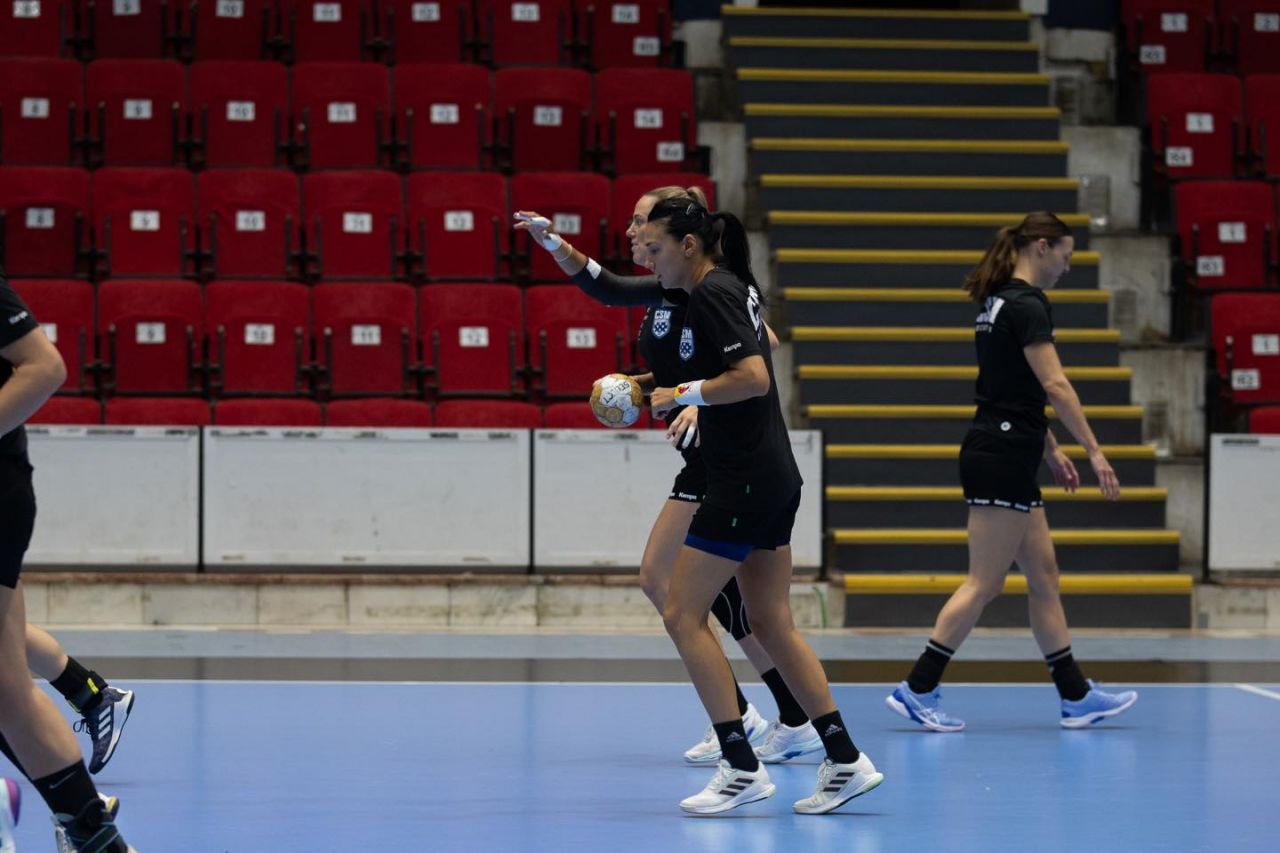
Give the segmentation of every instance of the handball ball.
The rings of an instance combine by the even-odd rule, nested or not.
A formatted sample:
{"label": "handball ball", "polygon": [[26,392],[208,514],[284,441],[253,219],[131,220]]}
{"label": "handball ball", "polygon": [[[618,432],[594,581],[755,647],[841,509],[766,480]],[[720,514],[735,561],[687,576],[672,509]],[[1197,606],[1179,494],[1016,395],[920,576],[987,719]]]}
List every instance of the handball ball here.
{"label": "handball ball", "polygon": [[617,372],[602,378],[594,384],[590,397],[590,405],[595,416],[604,426],[612,428],[623,428],[632,426],[640,417],[643,397],[640,385],[629,376]]}

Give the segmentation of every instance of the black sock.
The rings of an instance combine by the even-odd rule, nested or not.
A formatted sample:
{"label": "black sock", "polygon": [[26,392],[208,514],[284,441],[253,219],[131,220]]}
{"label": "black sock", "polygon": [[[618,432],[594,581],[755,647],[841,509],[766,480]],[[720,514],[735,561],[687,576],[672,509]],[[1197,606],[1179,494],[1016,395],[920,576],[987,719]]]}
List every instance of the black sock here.
{"label": "black sock", "polygon": [[83,667],[74,657],[68,657],[68,663],[63,673],[49,683],[65,698],[72,707],[80,713],[84,714],[94,709],[101,703],[107,683],[100,675]]}
{"label": "black sock", "polygon": [[86,804],[98,799],[98,793],[83,761],[78,762],[45,777],[31,780],[33,785],[55,815],[77,816]]}
{"label": "black sock", "polygon": [[762,674],[762,679],[770,691],[778,708],[780,722],[792,728],[799,727],[809,720],[807,715],[788,688],[778,670],[774,668]]}
{"label": "black sock", "polygon": [[1062,699],[1073,701],[1077,701],[1083,698],[1089,692],[1090,688],[1078,665],[1074,660],[1070,646],[1046,656],[1046,660],[1056,687]]}
{"label": "black sock", "polygon": [[846,764],[856,762],[860,755],[844,725],[839,709],[821,716],[812,721],[814,726],[822,740],[828,757],[835,763]]}
{"label": "black sock", "polygon": [[923,654],[919,657],[907,679],[909,689],[916,694],[926,694],[936,689],[941,680],[946,667],[955,651],[930,638]]}
{"label": "black sock", "polygon": [[16,755],[2,734],[0,734],[0,751],[14,766],[23,776],[29,779],[29,777]]}
{"label": "black sock", "polygon": [[741,690],[740,686],[737,682],[735,677],[734,682],[740,716],[745,716],[748,709],[748,702]]}
{"label": "black sock", "polygon": [[723,757],[735,769],[754,771],[759,768],[759,763],[747,738],[742,719],[736,719],[731,721],[713,724],[713,728],[719,741]]}

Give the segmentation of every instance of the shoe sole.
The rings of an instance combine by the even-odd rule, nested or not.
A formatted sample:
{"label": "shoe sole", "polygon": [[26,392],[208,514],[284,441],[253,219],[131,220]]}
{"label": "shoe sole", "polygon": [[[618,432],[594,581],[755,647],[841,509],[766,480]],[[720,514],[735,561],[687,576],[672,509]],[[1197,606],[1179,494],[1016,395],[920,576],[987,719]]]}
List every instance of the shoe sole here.
{"label": "shoe sole", "polygon": [[869,792],[880,786],[884,780],[884,774],[877,772],[865,783],[852,793],[839,799],[834,800],[816,809],[803,809],[797,805],[793,807],[794,811],[799,814],[816,815],[826,814],[836,810],[853,799]]}
{"label": "shoe sole", "polygon": [[762,763],[771,764],[780,764],[824,748],[820,736],[811,740],[790,748],[781,753],[763,754],[757,751],[756,756]]}
{"label": "shoe sole", "polygon": [[1135,704],[1139,697],[1135,694],[1132,699],[1120,706],[1106,711],[1094,712],[1081,717],[1064,718],[1060,720],[1061,726],[1068,729],[1077,729],[1086,728],[1103,720],[1117,715],[1127,710]]}
{"label": "shoe sole", "polygon": [[91,774],[95,775],[101,771],[113,757],[123,733],[123,729],[131,713],[136,697],[132,690],[123,706],[123,711],[118,725],[113,725],[112,737],[107,751],[101,762],[96,768],[90,767]]}
{"label": "shoe sole", "polygon": [[925,721],[913,714],[908,706],[891,694],[885,698],[885,705],[896,713],[928,730],[937,732],[948,733],[963,731],[965,727],[963,723],[958,726],[945,726]]}
{"label": "shoe sole", "polygon": [[716,806],[703,809],[691,808],[681,805],[681,809],[688,814],[698,816],[707,816],[721,814],[745,805],[763,800],[772,797],[776,792],[776,785],[770,782],[766,787],[748,797],[741,799],[734,798]]}

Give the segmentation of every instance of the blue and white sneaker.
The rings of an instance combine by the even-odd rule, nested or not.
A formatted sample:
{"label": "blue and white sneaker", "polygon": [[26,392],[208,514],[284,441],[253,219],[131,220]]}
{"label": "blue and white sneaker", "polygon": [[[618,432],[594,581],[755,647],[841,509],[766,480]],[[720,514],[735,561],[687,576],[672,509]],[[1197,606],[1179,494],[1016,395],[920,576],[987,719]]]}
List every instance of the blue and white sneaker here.
{"label": "blue and white sneaker", "polygon": [[1104,719],[1115,716],[1127,710],[1138,700],[1138,694],[1134,691],[1127,691],[1116,694],[1107,693],[1098,689],[1092,680],[1087,680],[1091,690],[1082,699],[1075,701],[1061,700],[1061,725],[1066,728],[1085,728]]}
{"label": "blue and white sneaker", "polygon": [[754,751],[761,762],[769,764],[780,763],[823,749],[823,742],[811,723],[807,721],[799,727],[788,726],[778,721],[774,721],[769,724],[764,740]]}
{"label": "blue and white sneaker", "polygon": [[16,849],[13,833],[19,819],[21,799],[20,790],[15,782],[7,778],[0,778],[0,853],[15,853]]}
{"label": "blue and white sneaker", "polygon": [[[703,737],[699,742],[684,752],[684,758],[687,763],[698,765],[712,764],[720,761],[722,757],[719,742],[713,727],[709,724]],[[754,747],[764,740],[768,731],[768,723],[749,702],[747,711],[743,716],[744,731],[750,744]]]}
{"label": "blue and white sneaker", "polygon": [[885,701],[886,705],[896,713],[919,724],[928,730],[942,732],[961,732],[965,727],[964,721],[947,714],[940,706],[941,692],[936,687],[932,692],[925,694],[918,694],[911,691],[905,679]]}

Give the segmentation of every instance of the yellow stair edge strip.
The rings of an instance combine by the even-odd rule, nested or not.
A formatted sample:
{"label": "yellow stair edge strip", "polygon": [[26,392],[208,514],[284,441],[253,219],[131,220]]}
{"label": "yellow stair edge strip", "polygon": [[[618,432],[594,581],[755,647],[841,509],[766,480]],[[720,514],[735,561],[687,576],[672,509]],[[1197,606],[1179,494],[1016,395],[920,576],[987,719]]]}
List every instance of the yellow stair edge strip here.
{"label": "yellow stair edge strip", "polygon": [[[1190,595],[1194,587],[1191,576],[1178,574],[1129,575],[1078,575],[1067,574],[1059,576],[1060,591],[1065,594],[1144,595],[1148,594],[1169,595]],[[967,576],[960,574],[911,575],[878,574],[845,574],[843,587],[847,593],[878,594],[904,594],[949,595],[959,588]],[[1005,578],[1004,593],[1027,594],[1026,576],[1011,574]]]}
{"label": "yellow stair edge strip", "polygon": [[[968,530],[960,529],[838,529],[831,531],[836,545],[965,545],[968,540]],[[1064,546],[1111,545],[1177,545],[1180,540],[1180,532],[1176,530],[1136,529],[1060,529],[1051,531],[1051,537],[1055,545]]]}
{"label": "yellow stair edge strip", "polygon": [[[780,294],[783,301],[803,302],[851,301],[860,302],[972,302],[970,296],[960,288],[848,288],[826,287],[788,287]],[[1108,303],[1112,297],[1109,291],[1080,289],[1074,290],[1054,290],[1044,291],[1052,303],[1093,304]]]}
{"label": "yellow stair edge strip", "polygon": [[[936,342],[972,342],[975,334],[973,328],[903,327],[831,327],[793,326],[789,332],[789,339],[798,342],[853,342],[857,341]],[[1053,330],[1057,343],[1119,343],[1120,331],[1113,329],[1066,328]]]}
{"label": "yellow stair edge strip", "polygon": [[[990,214],[964,213],[894,213],[822,211],[772,211],[766,214],[766,221],[771,225],[803,225],[926,227],[987,227],[996,228],[1019,223],[1026,213]],[[1088,229],[1091,219],[1085,214],[1058,214],[1059,218],[1070,227]]]}
{"label": "yellow stair edge strip", "polygon": [[1029,21],[1030,13],[1018,11],[969,11],[881,9],[877,8],[857,9],[844,9],[809,7],[787,8],[769,7],[765,8],[728,5],[721,5],[722,16],[733,17],[827,17],[874,18],[1018,21]]}
{"label": "yellow stair edge strip", "polygon": [[1061,118],[1061,109],[1056,107],[937,106],[819,104],[767,103],[746,103],[743,108],[745,116],[863,117],[868,118],[893,117],[920,118],[1003,119],[1045,119],[1056,120]]}
{"label": "yellow stair edge strip", "polygon": [[[975,414],[975,405],[883,404],[811,404],[804,407],[804,414],[810,418],[944,418],[969,419]],[[1139,405],[1087,405],[1082,408],[1087,418],[1120,419],[1142,419],[1143,407]],[[1050,407],[1045,408],[1046,417],[1056,418],[1056,412]]]}
{"label": "yellow stair edge strip", "polygon": [[844,82],[867,83],[964,85],[1047,85],[1051,78],[1046,74],[1027,72],[966,72],[829,69],[808,69],[754,67],[737,69],[737,78],[741,81],[782,82]]}
{"label": "yellow stair edge strip", "polygon": [[[801,365],[795,370],[800,379],[821,380],[867,380],[886,379],[909,380],[971,380],[977,378],[978,370],[976,365]],[[1126,366],[1102,367],[1065,367],[1064,371],[1068,379],[1075,381],[1126,381],[1132,379],[1132,368]]]}
{"label": "yellow stair edge strip", "polygon": [[[960,450],[959,444],[828,444],[825,448],[825,458],[830,459],[854,459],[877,458],[904,459],[958,459]],[[1152,444],[1132,445],[1101,445],[1104,454],[1108,459],[1151,460],[1156,459],[1156,446]],[[1080,445],[1059,445],[1070,459],[1086,459],[1087,455]]]}
{"label": "yellow stair edge strip", "polygon": [[[775,257],[780,262],[798,263],[875,264],[923,265],[928,264],[976,264],[982,259],[984,252],[980,250],[893,250],[784,248],[776,250]],[[1076,266],[1098,266],[1100,255],[1095,251],[1080,251],[1072,254],[1071,263]]]}
{"label": "yellow stair edge strip", "polygon": [[[959,487],[891,487],[827,486],[825,490],[825,500],[854,502],[871,501],[960,501],[963,497],[963,490]],[[1094,487],[1084,487],[1074,493],[1052,489],[1044,491],[1043,498],[1050,502],[1093,502],[1103,500],[1101,489]],[[1160,487],[1132,487],[1122,489],[1120,501],[1167,501],[1168,489]]]}
{"label": "yellow stair edge strip", "polygon": [[853,152],[913,152],[1022,155],[1066,155],[1070,149],[1069,143],[1056,140],[990,140],[958,139],[877,139],[795,138],[758,137],[750,141],[749,148],[754,151]]}
{"label": "yellow stair edge strip", "polygon": [[1036,178],[991,176],[961,177],[905,175],[892,176],[874,175],[801,175],[777,173],[761,175],[761,187],[844,189],[856,188],[877,189],[1000,190],[1019,189],[1043,191],[1048,190],[1078,190],[1079,180],[1072,178]]}
{"label": "yellow stair edge strip", "polygon": [[812,49],[825,48],[867,50],[988,51],[1008,53],[1039,52],[1039,44],[1027,41],[896,39],[811,37],[732,36],[727,41],[730,48],[802,48]]}

